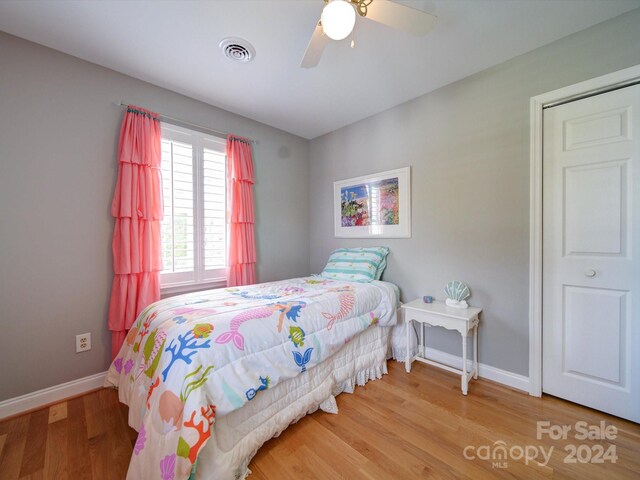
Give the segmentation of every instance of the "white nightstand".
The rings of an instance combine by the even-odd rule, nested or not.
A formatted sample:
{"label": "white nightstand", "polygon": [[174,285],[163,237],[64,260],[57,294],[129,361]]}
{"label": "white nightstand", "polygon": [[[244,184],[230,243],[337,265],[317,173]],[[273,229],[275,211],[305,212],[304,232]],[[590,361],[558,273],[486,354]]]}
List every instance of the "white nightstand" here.
{"label": "white nightstand", "polygon": [[[416,360],[448,370],[461,375],[461,388],[464,395],[468,393],[468,383],[471,377],[477,380],[478,372],[477,349],[477,330],[479,322],[479,315],[483,309],[475,307],[469,307],[465,309],[453,308],[441,302],[435,302],[430,304],[424,303],[422,299],[417,299],[402,306],[407,327],[406,341],[407,349],[405,364],[406,372],[410,373],[412,360]],[[424,343],[424,324],[443,327],[450,330],[457,330],[462,335],[462,370],[457,369],[425,358]],[[418,355],[413,358],[410,357],[410,321],[417,321],[420,325],[420,343]],[[473,329],[473,370],[467,374],[467,337]]]}

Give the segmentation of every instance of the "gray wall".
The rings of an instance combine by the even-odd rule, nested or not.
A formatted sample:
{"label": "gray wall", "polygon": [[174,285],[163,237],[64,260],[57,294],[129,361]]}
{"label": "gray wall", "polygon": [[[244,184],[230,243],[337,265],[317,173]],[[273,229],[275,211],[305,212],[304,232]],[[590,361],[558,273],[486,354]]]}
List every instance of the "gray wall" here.
{"label": "gray wall", "polygon": [[[113,228],[110,207],[116,176],[116,150],[123,109],[114,104],[122,100],[215,129],[228,131],[258,140],[254,148],[256,183],[254,188],[257,220],[258,275],[260,282],[308,274],[308,141],[265,125],[15,37],[0,32],[0,400],[16,396],[107,370],[111,341],[105,324],[112,277],[111,239]],[[92,332],[93,349],[88,353],[75,354],[75,334]]]}
{"label": "gray wall", "polygon": [[[479,358],[482,363],[528,376],[528,271],[529,235],[529,97],[640,63],[640,9],[573,35],[310,142],[311,272],[320,272],[331,250],[343,246],[384,244],[392,248],[384,278],[399,285],[405,301],[427,294],[444,299],[443,288],[447,281],[457,278],[469,284],[472,293],[470,304],[485,307],[479,335]],[[396,168],[412,166],[412,239],[334,239],[332,212],[332,183],[338,180]],[[428,345],[460,356],[460,335],[438,329],[430,329]]]}
{"label": "gray wall", "polygon": [[[108,211],[116,178],[115,150],[123,111],[113,103],[123,100],[196,123],[258,139],[255,148],[258,272],[260,282],[298,276],[321,270],[331,249],[345,245],[388,244],[392,251],[385,278],[400,285],[405,301],[426,293],[442,298],[443,285],[452,278],[468,282],[472,290],[471,303],[486,308],[480,335],[480,361],[526,376],[528,357],[528,292],[529,98],[540,93],[640,63],[640,11],[636,11],[564,39],[310,142],[273,128],[29,42],[0,33],[0,368],[0,400],[103,371],[108,367],[110,342],[105,320],[112,275],[110,243],[114,223]],[[413,238],[378,241],[333,238],[332,181],[408,165],[412,166]],[[431,330],[431,346],[459,354],[458,336]],[[74,354],[75,334],[92,332],[94,348],[88,353]]]}

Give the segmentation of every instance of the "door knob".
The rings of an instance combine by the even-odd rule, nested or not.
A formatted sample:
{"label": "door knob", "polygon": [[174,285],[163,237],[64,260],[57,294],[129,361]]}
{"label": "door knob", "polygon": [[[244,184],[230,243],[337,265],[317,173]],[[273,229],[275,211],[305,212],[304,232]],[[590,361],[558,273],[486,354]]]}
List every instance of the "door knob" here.
{"label": "door knob", "polygon": [[585,271],[585,276],[590,277],[590,278],[595,276],[596,275],[596,271],[592,269],[590,269]]}

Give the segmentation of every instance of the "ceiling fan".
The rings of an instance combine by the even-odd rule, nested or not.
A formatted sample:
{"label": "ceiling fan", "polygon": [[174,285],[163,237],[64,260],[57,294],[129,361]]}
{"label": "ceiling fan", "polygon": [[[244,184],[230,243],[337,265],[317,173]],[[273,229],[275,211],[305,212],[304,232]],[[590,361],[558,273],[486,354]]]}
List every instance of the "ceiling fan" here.
{"label": "ceiling fan", "polygon": [[341,40],[347,37],[353,30],[356,19],[356,12],[362,17],[402,30],[417,36],[423,36],[431,30],[437,19],[434,15],[387,0],[324,0],[326,4],[323,9],[321,17],[313,33],[301,63],[302,68],[312,68],[317,66],[325,46],[330,39]]}

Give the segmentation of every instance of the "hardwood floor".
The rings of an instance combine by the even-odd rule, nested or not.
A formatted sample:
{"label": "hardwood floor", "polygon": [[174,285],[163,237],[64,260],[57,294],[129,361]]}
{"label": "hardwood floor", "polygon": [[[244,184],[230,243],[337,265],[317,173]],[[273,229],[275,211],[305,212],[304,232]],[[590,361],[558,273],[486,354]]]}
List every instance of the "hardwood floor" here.
{"label": "hardwood floor", "polygon": [[[486,478],[623,479],[640,479],[640,425],[609,416],[553,397],[533,398],[482,379],[471,383],[469,397],[461,396],[458,376],[424,364],[415,364],[411,374],[406,374],[401,364],[389,361],[389,376],[356,389],[354,395],[344,394],[337,398],[340,411],[338,416],[317,412],[287,429],[281,436],[266,443],[252,461],[250,480],[325,479],[411,479],[415,478],[478,479]],[[118,403],[116,391],[105,389],[0,423],[0,479],[122,479],[125,475],[137,433],[127,426],[127,407]],[[535,448],[542,463],[541,446],[547,452],[554,447],[547,465],[510,457],[500,467],[480,458],[501,440],[515,457],[528,445],[531,456]],[[575,426],[580,420],[594,426],[604,421],[618,430],[614,440],[577,440]],[[585,460],[594,452],[615,447],[616,463],[564,463],[568,453],[563,449],[570,444],[580,446],[577,458]],[[536,439],[536,421],[548,421],[552,425],[569,425],[573,427],[566,440]]]}

